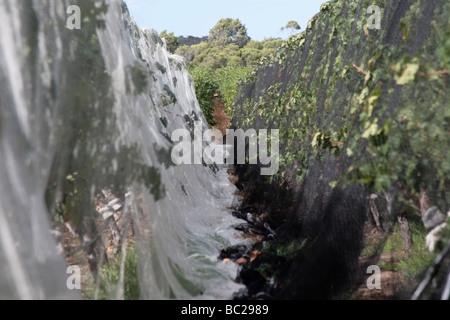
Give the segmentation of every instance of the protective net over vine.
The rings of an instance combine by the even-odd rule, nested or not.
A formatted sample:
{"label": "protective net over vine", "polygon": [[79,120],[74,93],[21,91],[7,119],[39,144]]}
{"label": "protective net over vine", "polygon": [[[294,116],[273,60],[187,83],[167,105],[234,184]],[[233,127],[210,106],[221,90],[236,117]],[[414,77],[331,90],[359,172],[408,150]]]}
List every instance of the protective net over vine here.
{"label": "protective net over vine", "polygon": [[[217,260],[220,250],[238,240],[232,227],[237,220],[225,210],[233,204],[235,188],[228,179],[226,168],[198,165],[175,165],[171,157],[171,133],[179,128],[192,132],[208,128],[196,98],[192,78],[182,57],[170,55],[164,42],[153,29],[140,29],[133,20],[124,2],[120,0],[21,1],[1,0],[0,5],[0,124],[0,299],[152,299],[229,298],[241,285],[232,280],[237,268],[234,264],[223,264]],[[80,13],[80,29],[68,27],[76,17],[76,12]]]}
{"label": "protective net over vine", "polygon": [[[294,36],[272,57],[268,59],[241,85],[233,119],[235,128],[280,129],[280,171],[273,177],[260,176],[258,166],[240,166],[238,171],[250,195],[248,203],[264,203],[270,220],[286,222],[278,224],[280,241],[296,241],[298,249],[293,252],[289,263],[279,271],[279,278],[286,280],[283,293],[290,297],[335,297],[364,278],[367,265],[378,263],[389,236],[398,228],[407,236],[408,230],[423,229],[422,221],[435,209],[444,217],[450,209],[450,98],[448,69],[450,61],[449,27],[450,3],[444,0],[420,1],[336,1],[323,3],[320,13],[313,18],[304,32]],[[443,256],[433,274],[439,284],[431,290],[427,282],[416,298],[440,297],[445,287],[449,257]],[[373,252],[367,253],[368,231],[372,227],[384,236],[377,239]],[[445,234],[436,245],[435,253],[446,247]],[[410,250],[411,243],[404,239],[404,249]],[[434,263],[430,256],[428,266]],[[362,260],[363,254],[371,259]],[[412,293],[410,287],[404,294]]]}

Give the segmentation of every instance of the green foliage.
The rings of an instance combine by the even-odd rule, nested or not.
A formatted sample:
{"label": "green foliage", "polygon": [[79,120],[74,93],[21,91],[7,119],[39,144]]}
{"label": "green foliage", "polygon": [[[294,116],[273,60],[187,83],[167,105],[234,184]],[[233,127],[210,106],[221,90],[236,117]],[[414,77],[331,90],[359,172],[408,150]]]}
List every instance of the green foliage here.
{"label": "green foliage", "polygon": [[[178,48],[175,53],[178,55],[183,56],[188,63],[189,66],[199,66],[201,61],[202,61],[207,54],[207,50],[211,49],[207,42],[202,42],[200,43],[195,45],[189,46],[185,45],[181,47]],[[193,60],[196,59],[195,61]]]}
{"label": "green foliage", "polygon": [[[315,228],[318,221],[330,226],[342,219],[320,214],[312,215],[308,205],[320,206],[331,192],[327,187],[323,190],[316,188],[324,182],[339,194],[348,184],[361,196],[370,193],[396,192],[392,206],[380,211],[384,222],[391,221],[398,213],[416,213],[420,192],[426,189],[431,203],[446,211],[450,204],[450,121],[448,64],[450,60],[449,31],[450,2],[443,0],[431,2],[424,0],[412,1],[401,14],[398,2],[379,0],[374,3],[382,7],[383,23],[381,30],[368,30],[366,9],[373,2],[335,0],[321,6],[321,12],[309,22],[307,30],[288,39],[271,55],[260,60],[259,65],[244,81],[233,112],[233,126],[240,128],[271,128],[280,130],[280,171],[275,176],[254,181],[249,193],[251,197],[266,190],[277,192],[282,184],[294,192],[296,204],[292,209],[282,201],[267,202],[273,220],[280,220],[279,211],[288,210],[294,215],[283,225],[287,228],[290,221],[301,221],[301,231]],[[366,253],[395,252],[396,262],[380,261],[380,266],[401,272],[408,280],[422,275],[433,259],[434,254],[429,253],[425,245],[426,232],[420,220],[408,214],[413,240],[412,253],[402,253],[403,245],[402,234],[397,224],[386,242],[382,238],[375,248],[365,248]],[[343,242],[337,246],[347,261],[352,261],[349,246],[345,246],[345,237],[352,235],[352,226],[342,226]],[[277,275],[273,263],[260,264],[259,271],[268,276]],[[350,216],[356,220],[365,210],[341,210],[342,218]],[[330,237],[319,232],[317,246],[328,246]],[[306,257],[317,252],[302,248]],[[291,265],[301,264],[301,259],[290,259]],[[358,244],[359,239],[352,237],[351,242]],[[269,247],[272,253],[279,249]]]}
{"label": "green foliage", "polygon": [[213,116],[214,109],[214,105],[212,100],[219,87],[216,81],[214,72],[211,68],[203,67],[197,67],[190,70],[190,74],[192,75],[194,82],[196,94],[197,98],[206,120],[210,125],[214,125],[215,123]]}
{"label": "green foliage", "polygon": [[160,120],[164,127],[167,128],[168,124],[168,119],[165,117],[161,117]]}
{"label": "green foliage", "polygon": [[[100,279],[100,285],[99,298],[107,300],[114,298],[114,293],[117,292],[117,285],[119,284],[122,260],[122,254],[119,254],[114,260],[110,261],[101,270],[99,275]],[[124,267],[124,280],[123,284],[124,288],[124,296],[125,300],[138,300],[140,296],[140,289],[137,268],[137,256],[135,248],[127,250]]]}
{"label": "green foliage", "polygon": [[234,105],[236,98],[237,85],[243,79],[247,79],[253,66],[257,65],[262,58],[273,54],[276,50],[285,41],[278,39],[268,39],[261,42],[256,41],[252,41],[246,36],[246,30],[238,20],[223,19],[212,29],[208,42],[203,42],[196,45],[189,46],[185,45],[176,50],[176,54],[185,57],[194,80],[198,100],[207,120],[211,124],[215,124],[212,114],[214,111],[214,106],[212,102],[216,93],[220,95],[227,108],[227,112],[231,114],[231,109]]}
{"label": "green foliage", "polygon": [[260,249],[262,258],[257,259],[250,267],[261,274],[266,277],[275,277],[277,281],[281,280],[279,272],[280,272],[280,261],[286,259],[293,259],[298,256],[300,256],[302,252],[308,244],[308,240],[280,240],[278,241],[269,241],[263,248],[259,243],[256,247],[256,249]]}
{"label": "green foliage", "polygon": [[289,21],[284,28],[287,29],[293,29],[300,30],[301,28],[297,22],[295,21]]}
{"label": "green foliage", "polygon": [[284,41],[280,39],[267,39],[261,42],[251,40],[247,35],[247,31],[239,20],[225,19],[221,19],[211,31],[208,41],[202,42],[198,44],[190,46],[185,45],[177,49],[175,53],[185,58],[189,67],[207,67],[215,70],[219,68],[230,66],[255,66],[261,58],[271,55]]}
{"label": "green foliage", "polygon": [[[127,186],[133,181],[139,181],[147,187],[157,201],[165,196],[165,190],[158,169],[138,162],[140,151],[136,145],[125,145],[121,142],[116,125],[117,117],[113,107],[115,99],[112,89],[111,78],[106,67],[97,33],[104,25],[102,18],[108,9],[107,0],[96,3],[85,1],[74,1],[84,13],[83,18],[83,28],[76,31],[65,29],[66,18],[56,19],[50,24],[45,24],[46,32],[52,32],[57,29],[64,33],[60,37],[62,50],[61,59],[56,57],[56,51],[46,47],[49,57],[45,63],[50,70],[59,66],[60,83],[53,93],[45,96],[41,102],[45,105],[55,105],[55,117],[58,121],[54,129],[55,145],[62,146],[54,159],[48,178],[48,184],[45,197],[49,212],[56,213],[58,218],[70,219],[77,230],[83,228],[83,219],[98,216],[94,209],[94,192],[98,186],[114,186],[116,193],[125,192]],[[149,71],[139,62],[125,68],[124,80],[128,94],[141,94],[148,88]],[[139,30],[135,24],[126,21],[125,28],[132,34],[136,34]],[[55,199],[60,191],[64,196],[59,208],[55,208]],[[29,54],[29,58],[36,55],[35,47]],[[50,4],[46,3],[42,10],[47,10]],[[116,145],[111,147],[111,141],[116,141]],[[29,32],[38,33],[38,28]],[[35,64],[30,63],[36,70]]]}
{"label": "green foliage", "polygon": [[[384,44],[380,40],[387,36],[382,32],[392,32],[387,28],[377,31],[364,29],[367,16],[356,12],[362,12],[365,4],[338,0],[323,6],[322,12],[311,20],[307,30],[288,39],[270,56],[260,61],[261,66],[247,78],[246,82],[267,81],[267,72],[278,72],[280,78],[286,73],[299,75],[298,80],[284,83],[282,92],[276,76],[272,74],[272,83],[263,91],[259,91],[249,104],[243,103],[234,115],[237,126],[251,126],[256,113],[265,122],[266,127],[279,128],[285,146],[280,159],[280,176],[293,164],[299,183],[303,180],[312,160],[318,160],[329,154],[341,159],[351,158],[351,163],[342,174],[341,179],[333,182],[332,186],[357,183],[376,193],[396,186],[401,194],[398,199],[418,198],[421,190],[428,190],[433,203],[446,209],[450,201],[450,126],[450,119],[448,73],[449,50],[448,33],[448,17],[450,13],[450,3],[438,0],[429,36],[413,55],[406,54],[415,44],[415,39],[409,35],[417,29],[422,12],[427,5],[427,1],[415,1],[398,26],[403,37],[398,45]],[[347,59],[349,45],[360,51],[358,66]],[[323,59],[318,63],[314,56],[321,52]],[[380,0],[378,5],[386,7],[390,2]],[[330,36],[319,39],[313,35],[318,34]],[[298,64],[298,57],[302,57],[302,68]],[[345,5],[346,15],[342,9]]]}
{"label": "green foliage", "polygon": [[[149,73],[145,67],[141,64],[136,62],[133,66],[129,66],[127,69],[130,74],[131,78],[131,82],[133,83],[133,87],[135,91],[134,93],[136,94],[140,94],[144,92],[147,87],[148,83],[148,79]],[[129,86],[128,85],[127,88],[129,92],[130,90]]]}
{"label": "green foliage", "polygon": [[228,112],[230,112],[236,101],[236,92],[238,84],[241,79],[246,78],[253,68],[249,67],[239,67],[241,66],[233,67],[229,66],[224,68],[217,69],[215,73],[218,85],[221,98],[227,108]]}
{"label": "green foliage", "polygon": [[163,104],[163,106],[166,106],[177,103],[177,99],[175,95],[171,90],[169,86],[165,85],[164,86],[163,88],[164,94],[161,95],[161,100]]}
{"label": "green foliage", "polygon": [[158,62],[156,62],[156,66],[159,71],[163,74],[165,74],[167,71],[166,67],[161,64]]}
{"label": "green foliage", "polygon": [[[412,279],[423,274],[437,254],[429,252],[426,246],[425,239],[427,232],[419,219],[410,219],[409,223],[411,230],[413,242],[413,247],[411,251],[411,254],[402,259],[392,260],[394,261],[380,263],[380,268],[396,271],[401,271],[405,273],[407,280]],[[395,225],[392,233],[388,238],[383,248],[383,252],[388,253],[395,251],[400,252],[403,250],[403,246],[402,237],[399,225]]]}
{"label": "green foliage", "polygon": [[295,33],[297,31],[301,29],[300,25],[295,21],[289,21],[285,26],[281,27],[281,31],[290,30],[291,35]]}
{"label": "green foliage", "polygon": [[175,53],[176,49],[178,48],[179,42],[178,38],[174,36],[174,32],[168,33],[167,34],[167,30],[163,30],[160,35],[161,39],[165,39],[167,46],[168,50],[172,53]]}
{"label": "green foliage", "polygon": [[213,115],[214,109],[213,98],[218,94],[227,107],[229,112],[235,103],[237,86],[240,80],[246,77],[252,69],[249,67],[228,67],[220,68],[215,71],[211,68],[205,67],[197,67],[189,70],[193,78],[198,101],[207,121],[211,125],[216,124]]}
{"label": "green foliage", "polygon": [[262,250],[262,254],[274,254],[280,257],[287,257],[294,256],[298,253],[306,246],[307,240],[301,240],[303,241],[296,240],[291,241],[287,241],[269,242],[267,244]]}
{"label": "green foliage", "polygon": [[233,43],[223,47],[218,47],[206,42],[191,46],[183,46],[177,49],[175,53],[185,58],[189,67],[208,67],[214,69],[230,66],[243,66],[248,67],[257,65],[260,60],[264,57],[267,57],[274,53],[278,47],[284,43],[284,40],[276,39],[268,39],[261,42],[255,41],[251,41],[245,46],[241,48]]}
{"label": "green foliage", "polygon": [[250,37],[248,36],[246,27],[241,23],[239,19],[234,20],[230,18],[222,19],[210,30],[209,41],[212,46],[225,47],[231,44],[235,44],[241,48],[245,46],[250,40]]}

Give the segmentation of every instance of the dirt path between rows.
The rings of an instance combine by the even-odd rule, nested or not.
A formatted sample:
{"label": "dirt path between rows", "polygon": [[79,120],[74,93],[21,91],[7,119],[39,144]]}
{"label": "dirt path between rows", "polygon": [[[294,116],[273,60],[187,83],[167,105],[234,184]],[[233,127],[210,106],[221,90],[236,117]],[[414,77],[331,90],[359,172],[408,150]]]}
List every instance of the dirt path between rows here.
{"label": "dirt path between rows", "polygon": [[219,97],[217,97],[213,99],[214,107],[215,105],[215,110],[213,114],[214,120],[219,123],[215,125],[212,128],[220,130],[223,136],[225,137],[226,133],[226,131],[229,127],[230,117],[226,114],[225,109],[226,111],[226,107],[225,105]]}
{"label": "dirt path between rows", "polygon": [[[400,271],[395,271],[383,268],[384,265],[394,265],[405,259],[408,257],[408,253],[403,250],[393,250],[389,252],[383,252],[379,254],[367,255],[362,254],[359,259],[359,268],[361,276],[360,285],[351,296],[351,299],[364,300],[391,300],[402,299],[405,298],[400,296],[402,288],[406,283],[404,272]],[[365,235],[365,245],[372,247],[385,241],[385,235],[376,228],[366,226]],[[380,266],[380,288],[369,289],[367,283],[372,275],[374,271],[368,272],[368,267],[372,265]]]}

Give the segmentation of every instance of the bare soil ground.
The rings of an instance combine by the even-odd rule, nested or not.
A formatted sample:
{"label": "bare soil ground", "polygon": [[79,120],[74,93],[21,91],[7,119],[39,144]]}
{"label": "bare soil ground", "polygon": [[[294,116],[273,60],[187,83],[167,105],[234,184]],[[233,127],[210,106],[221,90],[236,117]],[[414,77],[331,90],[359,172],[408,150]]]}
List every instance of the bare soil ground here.
{"label": "bare soil ground", "polygon": [[[351,299],[362,300],[390,300],[399,299],[399,292],[405,284],[405,277],[404,272],[390,270],[383,268],[383,265],[393,265],[402,260],[406,259],[409,254],[403,250],[395,250],[388,252],[383,252],[379,254],[368,254],[363,252],[359,259],[359,267],[361,278],[360,285],[351,295]],[[365,246],[373,248],[384,243],[386,235],[384,234],[376,228],[367,224],[365,232]],[[371,265],[375,265],[380,266],[380,289],[368,289],[367,282],[373,273],[367,272],[367,268]]]}
{"label": "bare soil ground", "polygon": [[226,134],[226,131],[229,127],[230,117],[225,113],[226,107],[225,105],[219,97],[214,98],[213,102],[215,106],[215,110],[213,114],[215,121],[219,123],[212,128],[217,129],[221,131],[223,136],[227,135]]}

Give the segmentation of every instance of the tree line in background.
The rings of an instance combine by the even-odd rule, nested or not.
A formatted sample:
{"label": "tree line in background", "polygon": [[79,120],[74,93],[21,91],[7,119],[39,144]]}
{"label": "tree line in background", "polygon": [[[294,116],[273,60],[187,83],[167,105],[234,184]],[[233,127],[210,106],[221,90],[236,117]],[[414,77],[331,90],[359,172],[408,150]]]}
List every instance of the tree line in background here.
{"label": "tree line in background", "polygon": [[[206,119],[212,125],[216,124],[213,116],[214,108],[213,99],[215,95],[219,95],[229,111],[234,106],[237,85],[240,80],[247,77],[262,58],[271,56],[286,40],[271,38],[260,41],[251,40],[245,27],[239,19],[226,18],[221,20],[211,29],[208,37],[176,37],[173,32],[169,34],[165,29],[160,35],[166,42],[169,51],[185,58],[194,81],[197,97]],[[281,30],[291,30],[291,34],[301,29],[296,21],[290,21]]]}

